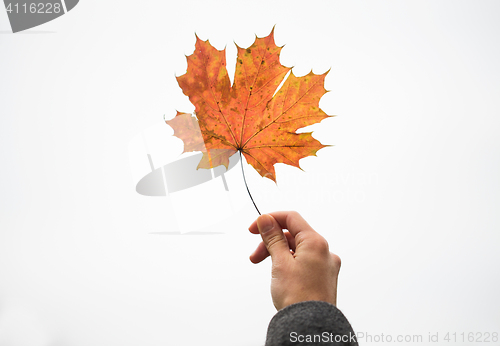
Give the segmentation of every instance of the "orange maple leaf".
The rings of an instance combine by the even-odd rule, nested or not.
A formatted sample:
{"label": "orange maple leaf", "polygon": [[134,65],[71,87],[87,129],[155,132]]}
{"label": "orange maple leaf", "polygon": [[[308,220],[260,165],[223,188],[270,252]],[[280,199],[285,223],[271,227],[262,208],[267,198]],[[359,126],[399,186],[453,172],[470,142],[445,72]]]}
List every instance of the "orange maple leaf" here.
{"label": "orange maple leaf", "polygon": [[232,86],[226,69],[226,58],[225,49],[220,51],[211,46],[209,42],[197,39],[194,53],[187,57],[188,66],[186,74],[177,78],[179,85],[195,107],[196,118],[190,114],[178,112],[175,118],[167,122],[174,130],[174,135],[182,139],[185,145],[184,152],[193,151],[203,151],[203,156],[197,168],[210,168],[222,165],[228,167],[230,157],[239,150],[247,160],[261,175],[276,182],[274,164],[280,162],[300,168],[299,159],[309,156],[315,156],[318,150],[327,146],[312,137],[311,133],[295,133],[298,129],[317,123],[330,116],[319,108],[320,98],[327,92],[324,87],[324,80],[328,72],[318,75],[311,72],[304,77],[296,77],[291,71],[280,89],[276,90],[291,69],[280,64],[279,59],[281,48],[275,45],[273,34],[274,29],[266,38],[256,38],[252,46],[245,49],[237,46],[237,59],[234,82]]}

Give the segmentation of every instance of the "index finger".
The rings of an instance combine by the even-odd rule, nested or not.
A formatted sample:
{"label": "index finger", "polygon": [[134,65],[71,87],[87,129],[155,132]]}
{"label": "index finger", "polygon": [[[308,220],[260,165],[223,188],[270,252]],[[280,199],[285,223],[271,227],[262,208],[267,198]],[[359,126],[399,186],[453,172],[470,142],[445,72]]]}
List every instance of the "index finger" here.
{"label": "index finger", "polygon": [[[310,234],[318,234],[306,221],[298,212],[294,211],[279,211],[275,212],[267,213],[272,215],[274,219],[278,222],[282,229],[287,229],[294,238],[300,233],[303,235]],[[249,228],[250,233],[259,234],[256,221],[254,221]]]}

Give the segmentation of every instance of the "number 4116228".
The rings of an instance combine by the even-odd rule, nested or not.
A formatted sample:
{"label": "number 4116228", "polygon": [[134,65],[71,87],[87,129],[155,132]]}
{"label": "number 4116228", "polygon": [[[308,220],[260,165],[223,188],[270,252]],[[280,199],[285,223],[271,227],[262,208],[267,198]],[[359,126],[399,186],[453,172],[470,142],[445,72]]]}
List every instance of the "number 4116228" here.
{"label": "number 4116228", "polygon": [[499,341],[499,334],[496,332],[488,333],[490,332],[475,332],[477,333],[472,332],[466,333],[465,332],[459,333],[448,333],[444,336],[444,340],[448,342],[467,342],[465,341],[472,342],[482,342],[486,343],[491,342],[495,343]]}
{"label": "number 4116228", "polygon": [[30,4],[25,3],[21,5],[17,3],[13,5],[10,2],[6,8],[6,9],[9,14],[13,12],[17,14],[20,13],[33,13],[31,14],[40,13],[60,13],[62,10],[60,3],[28,3]]}

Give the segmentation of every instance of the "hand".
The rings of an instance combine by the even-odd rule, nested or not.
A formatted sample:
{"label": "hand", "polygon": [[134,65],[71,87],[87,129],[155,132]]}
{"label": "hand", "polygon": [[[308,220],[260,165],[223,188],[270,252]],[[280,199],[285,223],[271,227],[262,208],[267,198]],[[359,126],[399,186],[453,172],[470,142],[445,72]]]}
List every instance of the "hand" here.
{"label": "hand", "polygon": [[[328,242],[319,234],[303,219],[299,213],[292,211],[280,211],[262,215],[249,227],[250,233],[261,234],[263,240],[249,258],[254,263],[259,263],[270,255],[272,259],[272,269],[271,292],[273,303],[278,311],[289,305],[304,301],[316,300],[328,302],[335,305],[337,292],[337,280],[341,262],[338,256],[329,252]],[[282,232],[285,228],[290,232]]]}

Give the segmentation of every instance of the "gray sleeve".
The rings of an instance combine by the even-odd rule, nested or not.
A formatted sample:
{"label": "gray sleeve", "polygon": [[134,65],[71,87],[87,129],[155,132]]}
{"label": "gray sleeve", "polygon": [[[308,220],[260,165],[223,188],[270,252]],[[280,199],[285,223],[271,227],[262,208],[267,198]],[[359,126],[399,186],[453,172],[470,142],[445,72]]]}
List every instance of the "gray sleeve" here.
{"label": "gray sleeve", "polygon": [[339,309],[330,303],[319,301],[307,301],[290,305],[279,311],[271,320],[268,328],[265,346],[279,346],[292,345],[296,346],[313,345],[329,346],[334,345],[358,345],[354,332],[349,322]]}

